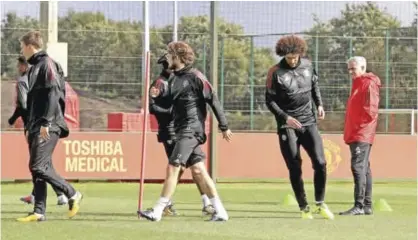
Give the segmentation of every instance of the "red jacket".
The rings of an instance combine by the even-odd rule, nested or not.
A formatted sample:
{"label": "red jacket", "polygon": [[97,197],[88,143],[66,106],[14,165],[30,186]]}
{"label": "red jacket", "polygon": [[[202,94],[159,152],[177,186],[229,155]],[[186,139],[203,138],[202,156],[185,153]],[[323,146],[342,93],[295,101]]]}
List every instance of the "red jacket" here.
{"label": "red jacket", "polygon": [[373,144],[377,125],[379,102],[379,92],[381,85],[380,79],[372,73],[366,73],[361,76],[354,78],[353,83],[352,90],[349,98],[347,102],[344,132],[344,141],[348,144],[355,142],[363,142]]}

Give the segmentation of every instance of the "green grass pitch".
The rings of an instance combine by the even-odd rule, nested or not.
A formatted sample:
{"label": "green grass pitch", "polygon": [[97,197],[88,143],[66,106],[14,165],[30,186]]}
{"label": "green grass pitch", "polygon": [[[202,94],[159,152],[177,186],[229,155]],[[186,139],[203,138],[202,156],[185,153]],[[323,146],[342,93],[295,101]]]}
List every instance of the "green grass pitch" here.
{"label": "green grass pitch", "polygon": [[[290,239],[308,240],[312,239],[325,240],[343,239],[350,240],[404,240],[417,239],[417,185],[413,182],[398,182],[374,183],[374,200],[384,199],[393,207],[393,212],[375,212],[375,216],[365,216],[343,217],[337,215],[334,221],[325,220],[315,214],[315,220],[302,220],[296,206],[285,206],[281,203],[284,197],[292,191],[288,182],[274,183],[218,183],[217,186],[224,204],[230,215],[230,222],[204,222],[208,218],[201,216],[201,199],[195,186],[191,184],[179,184],[174,200],[180,216],[163,218],[162,222],[150,222],[138,219],[136,214],[139,185],[134,183],[78,183],[74,186],[83,192],[85,196],[78,216],[71,220],[66,219],[67,207],[56,207],[56,198],[51,188],[48,189],[47,221],[34,223],[19,223],[14,220],[32,210],[32,206],[19,202],[19,197],[28,194],[31,189],[31,184],[3,183],[1,199],[1,240],[8,240],[132,240],[167,240],[204,239],[213,240],[244,239],[248,240],[269,239],[279,240]],[[329,206],[334,213],[347,209],[352,206],[353,192],[352,183],[342,183],[330,182],[328,185],[326,199]],[[162,186],[161,184],[145,184],[144,208],[152,207],[157,199]],[[313,197],[312,183],[306,183],[308,198],[312,203]]]}

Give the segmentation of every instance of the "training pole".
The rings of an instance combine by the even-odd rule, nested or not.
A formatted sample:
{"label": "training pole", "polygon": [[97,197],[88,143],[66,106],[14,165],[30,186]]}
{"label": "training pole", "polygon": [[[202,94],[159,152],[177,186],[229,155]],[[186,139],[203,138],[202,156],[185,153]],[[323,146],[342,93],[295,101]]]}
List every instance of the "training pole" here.
{"label": "training pole", "polygon": [[143,103],[142,107],[144,111],[143,125],[142,134],[142,150],[141,161],[140,184],[139,189],[138,210],[142,210],[142,205],[144,186],[145,172],[146,150],[146,139],[148,126],[149,104],[149,96],[150,74],[150,47],[149,18],[149,2],[144,0],[143,5],[143,20],[144,28],[143,39],[142,70],[142,97],[143,95],[142,103]]}
{"label": "training pole", "polygon": [[[140,183],[139,197],[138,204],[138,210],[142,210],[142,203],[144,187],[145,172],[146,150],[146,145],[147,141],[146,139],[148,126],[149,106],[149,91],[147,90],[144,93],[144,101],[143,99],[144,107],[144,113],[142,133],[142,147],[141,162]],[[149,88],[150,82],[149,70],[150,65],[150,52],[147,52],[146,57],[146,71],[145,78],[144,80],[146,89],[150,89]]]}

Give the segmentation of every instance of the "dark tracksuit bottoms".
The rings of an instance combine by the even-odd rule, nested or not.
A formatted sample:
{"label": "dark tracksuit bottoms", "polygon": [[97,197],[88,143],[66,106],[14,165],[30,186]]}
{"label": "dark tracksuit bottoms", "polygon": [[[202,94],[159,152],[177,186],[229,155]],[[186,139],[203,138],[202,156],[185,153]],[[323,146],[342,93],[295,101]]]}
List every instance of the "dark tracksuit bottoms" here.
{"label": "dark tracksuit bottoms", "polygon": [[350,148],[351,156],[351,169],[353,174],[354,180],[354,192],[355,206],[362,208],[365,206],[371,207],[372,203],[372,177],[369,158],[371,149],[371,144],[363,142],[355,142],[349,144]]}
{"label": "dark tracksuit bottoms", "polygon": [[34,212],[40,214],[45,214],[47,195],[47,182],[54,188],[64,193],[69,199],[74,196],[76,192],[75,189],[60,176],[56,172],[52,164],[52,155],[59,139],[59,134],[50,131],[50,138],[46,140],[43,140],[38,133],[30,134],[28,139],[30,151],[30,160],[29,165],[32,175],[35,193],[35,201]]}
{"label": "dark tracksuit bottoms", "polygon": [[304,126],[300,129],[284,128],[279,130],[279,139],[281,151],[289,172],[290,181],[300,209],[305,209],[308,204],[304,187],[304,183],[302,177],[302,161],[300,151],[300,145],[304,148],[311,159],[312,164],[314,171],[315,202],[324,202],[327,175],[326,170],[326,162],[323,147],[323,143],[316,124],[311,124],[313,125]]}

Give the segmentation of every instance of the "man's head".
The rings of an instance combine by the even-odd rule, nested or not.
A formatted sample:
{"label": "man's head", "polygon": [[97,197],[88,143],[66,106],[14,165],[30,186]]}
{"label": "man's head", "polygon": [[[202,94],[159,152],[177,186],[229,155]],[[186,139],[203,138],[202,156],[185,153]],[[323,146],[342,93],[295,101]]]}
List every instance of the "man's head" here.
{"label": "man's head", "polygon": [[347,61],[347,65],[348,71],[352,77],[353,78],[360,76],[366,73],[367,62],[365,58],[361,56],[354,56],[356,57],[352,57]]}
{"label": "man's head", "polygon": [[177,42],[172,42],[168,44],[167,49],[167,54],[168,68],[172,70],[179,70],[194,63],[194,57],[195,57],[193,49],[186,43],[184,42],[179,41]]}
{"label": "man's head", "polygon": [[30,31],[24,35],[19,39],[21,48],[21,54],[27,59],[28,59],[34,54],[42,49],[43,45],[43,40],[40,32],[38,31]]}
{"label": "man's head", "polygon": [[17,60],[18,60],[17,65],[17,69],[20,75],[21,74],[22,74],[26,72],[28,68],[28,64],[26,58],[23,56],[19,56]]}
{"label": "man's head", "polygon": [[306,56],[305,55],[307,51],[307,46],[306,41],[299,37],[295,35],[288,35],[290,36],[285,36],[280,39],[279,40],[276,44],[276,53],[278,56],[285,57],[286,62],[287,62],[290,67],[296,67],[299,61],[300,57]]}

